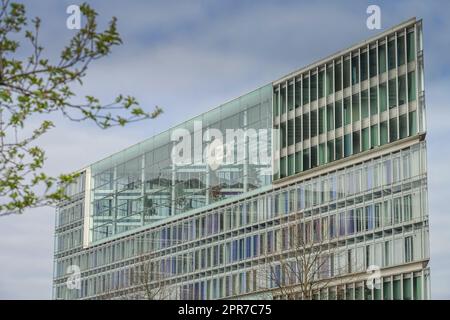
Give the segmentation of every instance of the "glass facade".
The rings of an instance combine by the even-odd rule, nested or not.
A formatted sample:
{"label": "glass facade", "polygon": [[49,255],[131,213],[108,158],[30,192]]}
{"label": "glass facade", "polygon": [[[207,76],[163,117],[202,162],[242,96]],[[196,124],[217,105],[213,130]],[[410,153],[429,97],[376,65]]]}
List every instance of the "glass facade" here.
{"label": "glass facade", "polygon": [[[92,187],[91,196],[92,202],[91,213],[93,221],[92,228],[93,241],[99,240],[152,223],[159,220],[211,204],[271,184],[271,141],[272,133],[270,127],[272,117],[270,104],[271,100],[271,86],[266,86],[225,104],[215,109],[99,162],[91,165]],[[212,170],[206,159],[207,137],[207,130],[220,130],[225,148],[224,152],[232,155],[229,162],[227,157],[219,168]],[[183,135],[182,139],[186,139],[190,154],[190,164],[175,163],[172,151],[179,141],[172,138],[178,132]],[[260,157],[256,159],[250,159],[253,155],[259,153]],[[242,157],[236,155],[243,149]],[[252,138],[257,139],[255,143],[251,143]]]}
{"label": "glass facade", "polygon": [[[280,128],[280,148],[274,151],[275,165],[278,169],[274,175],[274,180],[284,178],[313,168],[337,160],[411,136],[425,132],[424,121],[420,121],[416,114],[422,114],[423,105],[416,98],[423,90],[421,83],[417,83],[416,73],[420,66],[416,49],[421,50],[420,44],[416,46],[417,35],[416,24],[352,49],[346,54],[338,56],[311,69],[303,70],[295,76],[275,83],[273,96],[274,120],[274,128]],[[301,103],[292,102],[298,107],[294,111],[279,109],[285,98],[287,88],[303,88],[300,95]],[[316,79],[319,74],[323,80],[322,92],[317,92],[320,86],[309,86],[309,79]],[[289,155],[293,155],[293,162],[302,166],[290,169],[282,164]],[[326,144],[341,146],[343,140],[343,149],[319,147]],[[293,137],[298,125],[302,127],[295,139]],[[300,162],[294,161],[298,155],[304,160]],[[369,139],[374,143],[370,147],[366,144]],[[387,69],[386,61],[392,61]],[[386,120],[386,125],[378,126]],[[292,97],[298,97],[294,91]],[[389,50],[385,51],[388,43]]]}
{"label": "glass facade", "polygon": [[[308,248],[321,248],[313,281],[330,283],[312,292],[311,299],[429,299],[429,244],[426,153],[421,54],[421,21],[410,20],[389,32],[346,51],[257,90],[84,169],[78,181],[69,188],[70,201],[64,201],[57,207],[55,243],[54,285],[53,296],[57,299],[143,299],[143,291],[159,289],[156,299],[202,299],[253,298],[266,299],[305,298],[304,294],[295,289],[288,297],[279,285],[297,288],[299,281],[292,272],[301,268],[297,244],[299,240]],[[175,163],[171,151],[179,139],[172,140],[173,132],[181,128],[187,137],[199,135],[204,147],[209,143],[207,129],[263,131],[266,137],[257,135],[258,147],[264,150],[270,161],[263,161],[250,136],[240,142],[235,133],[236,146],[230,146],[228,138],[224,146],[227,156],[245,150],[242,158],[213,167],[204,153],[193,163]],[[368,270],[374,266],[379,269],[378,285],[372,287],[367,284]],[[74,289],[67,285],[73,265],[79,269],[79,287]],[[249,135],[244,131],[238,131],[238,136]],[[194,146],[189,145],[190,151],[195,154]],[[259,161],[251,160],[256,153]]]}

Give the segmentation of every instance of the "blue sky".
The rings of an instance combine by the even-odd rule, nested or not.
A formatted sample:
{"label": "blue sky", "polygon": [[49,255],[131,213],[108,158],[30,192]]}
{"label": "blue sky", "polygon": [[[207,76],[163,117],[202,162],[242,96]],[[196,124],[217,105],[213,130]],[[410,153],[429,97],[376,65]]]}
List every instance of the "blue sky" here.
{"label": "blue sky", "polygon": [[[366,9],[369,4],[378,4],[381,8],[383,30],[414,16],[424,19],[425,70],[428,135],[429,202],[431,233],[431,279],[432,297],[438,299],[450,299],[450,221],[446,199],[450,193],[450,174],[447,163],[450,158],[449,137],[450,39],[450,2],[446,1],[195,1],[117,1],[88,1],[99,12],[100,26],[104,26],[109,17],[116,16],[124,44],[114,50],[110,56],[92,65],[82,88],[76,89],[79,94],[91,93],[109,103],[118,92],[136,96],[143,106],[149,110],[156,104],[164,108],[164,114],[155,121],[148,121],[103,131],[88,123],[73,123],[57,117],[57,126],[40,142],[47,150],[47,170],[53,174],[73,171],[164,130],[178,123],[278,78],[287,73],[347,47],[379,32],[366,29]],[[24,215],[0,218],[0,299],[50,299],[51,295],[54,215],[54,208],[40,208],[27,211]],[[65,27],[67,6],[77,1],[44,0],[40,1],[25,1],[30,16],[42,17],[42,38],[50,56],[55,56],[74,32]]]}

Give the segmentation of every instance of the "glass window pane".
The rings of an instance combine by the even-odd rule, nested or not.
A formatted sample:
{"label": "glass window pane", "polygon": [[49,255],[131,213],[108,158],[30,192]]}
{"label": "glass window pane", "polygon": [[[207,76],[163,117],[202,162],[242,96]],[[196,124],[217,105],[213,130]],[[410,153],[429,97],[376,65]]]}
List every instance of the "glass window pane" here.
{"label": "glass window pane", "polygon": [[[331,66],[327,68],[326,75],[326,90],[328,96],[334,92],[333,79],[333,67]],[[337,70],[339,69],[339,65],[336,65],[336,69],[335,72],[337,73],[341,70]],[[339,80],[339,84],[340,86],[340,82]]]}
{"label": "glass window pane", "polygon": [[288,145],[293,145],[294,143],[294,120],[292,119],[290,120],[288,120],[288,128],[287,132],[288,138]]}
{"label": "glass window pane", "polygon": [[409,113],[409,135],[412,136],[416,134],[417,132],[417,124],[416,111],[413,111]]}
{"label": "glass window pane", "polygon": [[342,150],[342,138],[340,137],[338,138],[336,138],[335,145],[335,156],[336,160],[337,160],[341,159],[343,155]]}
{"label": "glass window pane", "polygon": [[360,132],[358,131],[354,132],[353,133],[353,140],[352,138],[353,146],[353,154],[359,153],[360,151]]}
{"label": "glass window pane", "polygon": [[362,151],[365,151],[369,149],[370,148],[369,131],[369,127],[362,129]]}
{"label": "glass window pane", "polygon": [[301,96],[302,89],[301,91],[301,81],[296,81],[295,86],[295,107],[299,107],[302,103]]}
{"label": "glass window pane", "polygon": [[335,126],[336,128],[340,128],[342,125],[342,100],[338,100],[340,101],[336,101],[335,106]]}
{"label": "glass window pane", "polygon": [[378,57],[378,62],[379,72],[380,74],[385,72],[386,70],[386,44],[382,44],[384,45],[379,46]]}
{"label": "glass window pane", "polygon": [[395,40],[393,39],[388,42],[388,66],[389,70],[395,68]]}
{"label": "glass window pane", "polygon": [[318,78],[318,82],[319,98],[321,98],[325,96],[325,71],[320,71],[319,74]]}
{"label": "glass window pane", "polygon": [[302,156],[301,151],[300,151],[295,154],[295,172],[298,173],[302,171]]}
{"label": "glass window pane", "polygon": [[293,110],[294,108],[294,87],[293,83],[292,83],[288,85],[288,110]]}
{"label": "glass window pane", "polygon": [[371,148],[378,146],[378,125],[376,124],[371,126],[371,134],[370,132],[371,138]]}
{"label": "glass window pane", "polygon": [[303,88],[302,92],[303,98],[303,105],[309,103],[309,78],[303,78],[303,82],[302,84]]}
{"label": "glass window pane", "polygon": [[369,54],[369,71],[370,77],[377,75],[377,67],[376,52],[376,48],[372,48],[374,49],[370,49]]}
{"label": "glass window pane", "polygon": [[380,145],[383,145],[388,143],[388,138],[387,125],[387,121],[383,121],[385,122],[380,123]]}
{"label": "glass window pane", "polygon": [[412,71],[408,73],[408,99],[409,101],[413,101],[416,100],[416,84],[415,75],[415,71]]}
{"label": "glass window pane", "polygon": [[413,32],[409,32],[407,35],[407,62],[410,62],[414,60],[415,58],[415,41],[414,37],[415,33],[413,30]]}
{"label": "glass window pane", "polygon": [[327,146],[327,162],[335,161],[334,160],[334,142],[332,141],[328,141]]}
{"label": "glass window pane", "polygon": [[310,116],[311,114],[311,131],[310,129],[311,134],[311,138],[317,136],[318,127],[317,118],[317,110],[313,110],[315,111],[311,111]]}
{"label": "glass window pane", "polygon": [[350,59],[346,59],[348,60],[344,60],[343,71],[343,88],[345,88],[350,86]]}
{"label": "glass window pane", "polygon": [[302,121],[300,116],[295,118],[295,143],[297,143],[301,142],[301,139]]}
{"label": "glass window pane", "polygon": [[286,113],[286,86],[285,86],[281,88],[280,97],[281,101],[280,102],[281,109],[280,107],[280,114],[282,114]]}
{"label": "glass window pane", "polygon": [[406,77],[405,75],[398,77],[398,89],[399,101],[399,105],[402,105],[406,103]]}
{"label": "glass window pane", "polygon": [[323,143],[319,145],[319,165],[322,165],[326,163],[325,152],[325,143]]}
{"label": "glass window pane", "polygon": [[303,171],[307,170],[311,167],[309,166],[310,160],[309,153],[309,149],[304,149],[303,152],[303,158],[302,162],[303,166]]}
{"label": "glass window pane", "polygon": [[310,92],[311,101],[313,101],[317,100],[317,74],[313,74],[315,75],[311,75],[311,83],[310,88],[311,94]]}
{"label": "glass window pane", "polygon": [[404,36],[400,36],[397,40],[397,65],[400,66],[404,64],[405,62],[405,38]]}
{"label": "glass window pane", "polygon": [[350,124],[351,120],[351,113],[350,98],[345,98],[344,101],[344,125],[346,125]]}
{"label": "glass window pane", "polygon": [[363,119],[369,116],[369,109],[368,94],[368,90],[365,90],[361,92],[361,118]]}
{"label": "glass window pane", "polygon": [[333,130],[334,128],[333,110],[333,105],[331,104],[327,106],[327,131]]}
{"label": "glass window pane", "polygon": [[398,139],[397,130],[397,118],[394,118],[389,120],[389,130],[390,142],[396,141]]}
{"label": "glass window pane", "polygon": [[352,96],[352,119],[353,123],[360,120],[359,107],[359,94],[357,93]]}
{"label": "glass window pane", "polygon": [[399,116],[399,124],[400,138],[404,138],[408,136],[407,123],[407,116],[406,114]]}
{"label": "glass window pane", "polygon": [[353,85],[359,82],[359,57],[357,56],[355,57],[353,57],[351,63],[352,61],[352,85]]}
{"label": "glass window pane", "polygon": [[362,52],[360,56],[360,60],[361,68],[360,67],[361,73],[361,81],[363,81],[367,79],[368,64],[367,61],[367,52]]}
{"label": "glass window pane", "polygon": [[342,89],[342,63],[337,63],[334,68],[334,78],[335,90],[336,92]]}
{"label": "glass window pane", "polygon": [[387,85],[384,81],[384,83],[381,83],[379,87],[380,92],[380,112],[383,112],[387,110]]}
{"label": "glass window pane", "polygon": [[377,107],[378,109],[377,102],[378,102],[377,87],[375,86],[370,88],[370,114],[373,115],[377,114]]}
{"label": "glass window pane", "polygon": [[344,137],[344,157],[347,157],[351,155],[352,153],[352,147],[351,138],[351,134],[346,134]]}
{"label": "glass window pane", "polygon": [[302,125],[303,129],[303,140],[305,140],[309,139],[309,114],[303,114],[303,121]]}
{"label": "glass window pane", "polygon": [[317,146],[313,146],[312,148],[311,146],[311,153],[310,158],[311,158],[310,162],[311,164],[311,168],[312,168],[316,167],[318,163],[317,162],[318,158],[317,155],[318,149],[317,151]]}
{"label": "glass window pane", "polygon": [[396,83],[395,79],[391,79],[390,81],[389,79],[389,108],[392,108],[397,106],[397,98],[396,87]]}
{"label": "glass window pane", "polygon": [[321,134],[325,132],[326,124],[325,107],[321,107],[319,110],[319,134]]}

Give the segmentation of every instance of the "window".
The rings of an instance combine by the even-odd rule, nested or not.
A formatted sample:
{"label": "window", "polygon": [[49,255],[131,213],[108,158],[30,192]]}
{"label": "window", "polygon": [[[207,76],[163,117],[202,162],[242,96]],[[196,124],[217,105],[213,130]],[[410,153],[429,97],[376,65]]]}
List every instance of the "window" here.
{"label": "window", "polygon": [[[336,129],[341,127],[342,125],[342,100],[340,100],[335,102],[335,127]],[[331,113],[328,113],[328,117],[329,115]],[[332,116],[331,119],[332,121]],[[329,119],[330,121],[330,118]]]}
{"label": "window", "polygon": [[286,157],[282,157],[280,160],[280,178],[284,178],[286,175]]}
{"label": "window", "polygon": [[383,145],[388,143],[388,138],[387,125],[387,121],[385,121],[380,123],[380,145]]}
{"label": "window", "polygon": [[405,38],[402,34],[402,36],[399,36],[397,40],[397,66],[400,66],[404,64],[405,62]]}
{"label": "window", "polygon": [[354,132],[353,133],[353,154],[359,153],[360,151],[360,132],[358,131]]}
{"label": "window", "polygon": [[378,49],[378,62],[379,74],[381,74],[385,72],[386,70],[386,44],[382,44],[384,45],[380,45]]}
{"label": "window", "polygon": [[351,61],[352,65],[352,74],[351,72],[352,78],[352,85],[354,85],[359,82],[359,69],[358,56],[354,57],[353,57]]}
{"label": "window", "polygon": [[346,88],[350,86],[350,59],[345,59],[344,57],[343,72],[343,88]]}
{"label": "window", "polygon": [[311,167],[309,166],[310,160],[309,153],[309,149],[304,149],[303,152],[303,158],[302,162],[303,166],[303,171],[307,170]]}
{"label": "window", "polygon": [[372,86],[374,87],[370,87],[370,115],[374,115],[377,114],[378,107],[377,105],[378,103],[377,88],[376,86]]}
{"label": "window", "polygon": [[374,49],[370,49],[369,54],[369,71],[370,77],[373,77],[377,75],[377,67],[376,52],[376,48],[372,48]]}
{"label": "window", "polygon": [[303,91],[303,105],[308,104],[309,102],[309,78],[303,78],[302,84],[303,88],[302,93]]}
{"label": "window", "polygon": [[319,134],[321,134],[325,132],[326,130],[325,131],[326,126],[326,122],[325,107],[321,107],[319,110]]}
{"label": "window", "polygon": [[310,116],[311,114],[311,125],[310,129],[311,133],[311,138],[317,136],[318,125],[317,120],[317,110],[313,110],[315,111],[311,111]]}
{"label": "window", "polygon": [[294,87],[293,83],[290,83],[288,86],[288,110],[293,110],[294,108]]}
{"label": "window", "polygon": [[301,82],[300,80],[295,82],[295,106],[296,108],[300,106],[302,101],[301,98],[301,91],[302,93],[301,86]]}
{"label": "window", "polygon": [[288,176],[290,176],[294,174],[294,156],[295,155],[291,154],[289,155],[288,156]]}
{"label": "window", "polygon": [[311,168],[313,168],[317,166],[317,146],[312,146],[311,149],[311,156],[310,160]]}
{"label": "window", "polygon": [[365,90],[361,92],[361,118],[363,119],[369,116],[369,109],[368,94],[368,90]]}
{"label": "window", "polygon": [[399,101],[399,105],[402,105],[406,103],[406,76],[404,75],[399,77],[398,78],[398,92],[399,98],[398,96]]}
{"label": "window", "polygon": [[408,136],[407,123],[407,116],[408,115],[404,114],[399,117],[399,123],[400,139],[404,138]]}
{"label": "window", "polygon": [[318,77],[318,84],[319,98],[321,98],[325,96],[325,71],[320,71]]}
{"label": "window", "polygon": [[395,79],[391,79],[390,81],[389,79],[389,108],[392,108],[397,106],[397,98],[396,85],[396,81]]}
{"label": "window", "polygon": [[331,104],[327,106],[327,130],[329,131],[334,129],[333,109],[333,105]]}
{"label": "window", "polygon": [[351,113],[350,98],[345,98],[344,101],[344,125],[346,125],[350,124],[351,120]]}
{"label": "window", "polygon": [[274,92],[274,115],[277,116],[279,115],[279,92],[280,91],[276,90]]}
{"label": "window", "polygon": [[346,134],[344,137],[344,157],[347,157],[351,155],[352,153],[351,146],[352,148],[351,141],[351,134]]}
{"label": "window", "polygon": [[280,127],[281,133],[280,131],[281,137],[281,144],[282,148],[285,148],[287,145],[286,136],[287,132],[286,123],[281,123]]}
{"label": "window", "polygon": [[394,118],[389,120],[389,142],[392,142],[398,140],[397,123],[397,118]]}
{"label": "window", "polygon": [[342,79],[341,81],[342,73],[342,64],[340,63],[335,65],[335,90],[336,92],[341,90],[342,88]]}
{"label": "window", "polygon": [[362,151],[366,151],[367,150],[370,148],[369,131],[369,127],[362,129]]}
{"label": "window", "polygon": [[395,68],[395,60],[396,62],[395,53],[395,40],[393,39],[388,42],[388,66],[389,70]]}
{"label": "window", "polygon": [[384,247],[384,265],[385,267],[391,265],[391,257],[392,245],[392,241],[390,240],[386,241],[385,240]]}
{"label": "window", "polygon": [[298,151],[295,155],[295,172],[298,173],[302,171],[302,156],[301,151]]}
{"label": "window", "polygon": [[338,160],[342,158],[343,157],[342,142],[342,137],[338,137],[340,138],[336,138],[335,145],[335,150],[336,160]]}
{"label": "window", "polygon": [[404,217],[404,221],[408,221],[412,219],[412,204],[411,195],[407,195],[403,197],[403,201]]}
{"label": "window", "polygon": [[303,114],[303,140],[305,140],[309,139],[309,114]]}
{"label": "window", "polygon": [[383,112],[387,110],[387,87],[386,82],[379,84],[380,108],[380,112]]}
{"label": "window", "polygon": [[286,88],[285,86],[281,88],[280,97],[280,105],[281,107],[280,114],[282,114],[286,113]]}
{"label": "window", "polygon": [[323,143],[319,145],[319,165],[322,165],[326,163],[325,152],[325,143]]}
{"label": "window", "polygon": [[414,60],[415,58],[415,40],[414,38],[415,32],[409,32],[407,35],[407,62],[410,62]]}
{"label": "window", "polygon": [[411,136],[416,134],[417,132],[417,126],[416,111],[413,111],[409,113],[409,135]]}
{"label": "window", "polygon": [[310,88],[311,94],[310,92],[311,101],[313,101],[317,100],[317,88],[318,90],[317,83],[317,74],[313,74],[312,76],[311,74],[311,83]]}
{"label": "window", "polygon": [[370,132],[371,138],[371,145],[370,143],[371,148],[378,146],[378,126],[377,124],[370,126],[371,134]]}
{"label": "window", "polygon": [[404,246],[405,258],[405,262],[410,262],[414,260],[413,257],[413,240],[412,236],[406,236],[404,240]]}
{"label": "window", "polygon": [[301,142],[302,126],[302,121],[300,116],[295,118],[295,143],[297,143]]}
{"label": "window", "polygon": [[361,52],[360,59],[361,81],[363,81],[367,79],[367,66],[368,68],[367,59],[367,52],[363,52],[362,54]]}
{"label": "window", "polygon": [[[327,68],[326,75],[326,92],[328,96],[334,92],[333,81],[333,67],[331,66]],[[336,66],[336,74],[339,70],[338,69],[338,66]],[[340,80],[339,83],[340,85]]]}
{"label": "window", "polygon": [[294,120],[292,119],[290,120],[288,120],[287,137],[288,135],[287,141],[288,139],[288,145],[293,145],[294,143]]}
{"label": "window", "polygon": [[415,71],[412,71],[408,73],[408,101],[414,101],[416,98],[416,86],[415,75]]}
{"label": "window", "polygon": [[327,162],[335,161],[334,160],[334,142],[332,141],[328,141],[327,144]]}
{"label": "window", "polygon": [[359,107],[359,94],[357,93],[352,96],[352,119],[353,123],[354,123],[360,120]]}

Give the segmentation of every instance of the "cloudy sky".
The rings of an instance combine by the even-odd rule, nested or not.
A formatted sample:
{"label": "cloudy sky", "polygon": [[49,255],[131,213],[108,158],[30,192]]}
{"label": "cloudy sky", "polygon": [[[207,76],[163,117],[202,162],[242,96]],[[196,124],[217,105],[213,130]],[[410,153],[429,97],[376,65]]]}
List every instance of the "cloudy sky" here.
{"label": "cloudy sky", "polygon": [[[110,56],[92,65],[80,93],[91,93],[108,102],[119,93],[133,94],[148,111],[155,105],[163,107],[165,113],[157,119],[103,131],[91,124],[72,123],[58,117],[57,126],[40,142],[47,150],[47,169],[52,174],[73,171],[164,130],[178,123],[278,78],[287,73],[378,33],[366,28],[366,9],[369,4],[378,4],[381,8],[383,30],[414,16],[424,19],[426,90],[428,130],[429,205],[431,225],[431,285],[433,298],[450,299],[450,217],[446,201],[450,193],[449,147],[450,121],[449,101],[450,75],[450,20],[447,15],[450,10],[450,1],[438,1],[329,1],[120,1],[89,1],[99,13],[100,25],[104,26],[109,17],[117,15],[124,44],[114,50]],[[54,211],[51,207],[26,211],[22,216],[8,216],[0,219],[0,299],[51,299]],[[50,56],[56,55],[73,33],[65,27],[67,5],[79,3],[75,1],[42,0],[25,2],[30,17],[38,16],[42,18],[42,38]]]}

